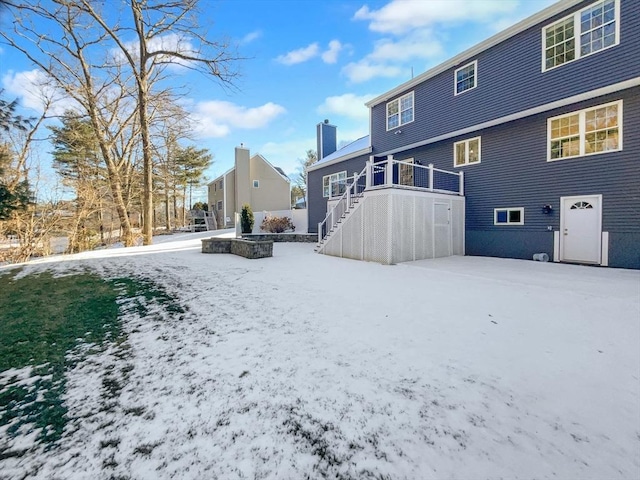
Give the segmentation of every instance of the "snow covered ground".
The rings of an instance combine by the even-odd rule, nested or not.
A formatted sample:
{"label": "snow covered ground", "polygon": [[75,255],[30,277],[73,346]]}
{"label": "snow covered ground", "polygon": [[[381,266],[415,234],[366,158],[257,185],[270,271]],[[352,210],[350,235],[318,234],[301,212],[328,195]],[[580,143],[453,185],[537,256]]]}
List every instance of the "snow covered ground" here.
{"label": "snow covered ground", "polygon": [[[189,311],[174,316],[160,308],[143,319],[132,313],[124,320],[129,335],[127,356],[112,349],[91,357],[68,374],[69,427],[59,449],[46,451],[37,447],[21,458],[0,459],[0,478],[13,479],[37,471],[35,478],[230,479],[636,479],[640,478],[640,272],[493,258],[455,257],[387,266],[317,255],[310,244],[274,244],[274,258],[251,260],[231,255],[201,255],[200,240],[212,233],[161,236],[153,246],[98,251],[31,262],[24,273],[52,269],[59,272],[86,266],[106,276],[128,274],[150,278],[174,292]],[[113,408],[101,410],[101,379],[106,372],[123,372],[122,389]]]}

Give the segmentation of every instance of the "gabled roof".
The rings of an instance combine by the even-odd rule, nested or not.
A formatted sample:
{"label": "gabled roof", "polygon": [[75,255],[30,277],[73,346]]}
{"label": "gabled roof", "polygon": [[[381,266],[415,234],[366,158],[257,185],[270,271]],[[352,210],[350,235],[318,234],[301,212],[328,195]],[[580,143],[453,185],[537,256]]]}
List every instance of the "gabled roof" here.
{"label": "gabled roof", "polygon": [[235,167],[232,167],[225,172],[217,177],[207,184],[207,186],[208,186],[212,185],[217,182],[224,177],[230,173],[235,170]]}
{"label": "gabled roof", "polygon": [[327,156],[308,167],[306,171],[312,171],[316,169],[346,160],[367,153],[371,151],[370,140],[370,136],[368,135],[356,140],[339,149],[335,152]]}
{"label": "gabled roof", "polygon": [[383,94],[369,101],[365,105],[370,108],[376,105],[389,100],[406,91],[411,89],[429,79],[476,56],[482,52],[556,15],[582,2],[584,0],[562,0],[502,31],[482,42],[472,47],[439,65],[427,71]]}
{"label": "gabled roof", "polygon": [[268,165],[279,174],[279,175],[283,177],[283,179],[290,183],[290,179],[288,177],[281,168],[277,167],[276,167],[272,164],[263,156],[259,153],[255,154],[251,158],[259,157]]}
{"label": "gabled roof", "polygon": [[[265,157],[258,153],[250,157],[252,158],[259,157],[268,165],[273,169],[288,182],[290,182],[290,179],[288,177],[280,167],[276,167],[271,164]],[[235,170],[235,166],[229,169],[221,175],[220,175],[206,185],[212,185],[221,179]]]}

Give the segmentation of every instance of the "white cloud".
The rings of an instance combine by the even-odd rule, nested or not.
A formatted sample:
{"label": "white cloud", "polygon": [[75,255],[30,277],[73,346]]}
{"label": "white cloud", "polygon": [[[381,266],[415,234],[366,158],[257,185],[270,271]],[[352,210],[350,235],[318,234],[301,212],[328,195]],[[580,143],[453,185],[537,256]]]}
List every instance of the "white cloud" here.
{"label": "white cloud", "polygon": [[338,96],[327,97],[324,102],[317,108],[317,112],[324,115],[329,115],[334,114],[343,116],[358,120],[366,121],[369,116],[369,110],[364,104],[377,95],[370,94],[358,96],[352,93],[348,93]]}
{"label": "white cloud", "polygon": [[389,38],[382,39],[376,42],[372,53],[367,56],[368,59],[374,61],[385,61],[402,62],[413,59],[425,59],[438,57],[444,53],[443,45],[434,36],[432,31],[427,29],[423,29],[415,31],[408,35],[398,40],[393,40]]}
{"label": "white cloud", "polygon": [[262,31],[258,30],[251,32],[244,36],[241,41],[242,44],[248,44],[256,40],[261,37],[262,37]]}
{"label": "white cloud", "polygon": [[[151,53],[162,51],[175,52],[197,57],[197,49],[188,37],[181,36],[173,33],[169,34],[155,37],[148,41],[147,49]],[[169,63],[176,67],[190,66],[191,62],[169,55],[161,55],[156,58],[157,61]],[[139,45],[139,41],[132,41],[124,44],[125,48],[134,59],[138,59]],[[112,58],[119,63],[125,63],[126,59],[124,53],[118,48],[113,48],[111,51]]]}
{"label": "white cloud", "polygon": [[298,139],[285,142],[269,142],[261,146],[258,153],[261,153],[270,163],[283,169],[288,176],[293,179],[299,166],[299,160],[305,157],[307,150],[311,149],[316,150],[316,138],[307,138],[305,139]]}
{"label": "white cloud", "polygon": [[369,28],[373,31],[388,33],[401,34],[416,28],[420,28],[440,23],[468,22],[470,19],[477,22],[490,22],[495,20],[496,15],[511,14],[518,5],[518,0],[432,0],[426,1],[404,0],[394,0],[377,10],[372,10],[366,5],[360,8],[354,15],[354,19],[370,21]]}
{"label": "white cloud", "polygon": [[[376,77],[393,77],[406,76],[416,60],[418,68],[423,66],[425,60],[438,60],[446,56],[446,49],[442,39],[447,36],[447,27],[464,23],[503,24],[501,20],[506,17],[512,18],[520,0],[431,0],[427,1],[405,0],[393,0],[378,9],[372,9],[366,5],[360,8],[354,15],[353,19],[368,21],[370,30],[386,34],[386,37],[376,41],[372,51],[360,60],[346,65],[341,72],[353,83],[364,82]],[[544,2],[549,0],[534,0],[538,2]]]}
{"label": "white cloud", "polygon": [[199,133],[202,137],[211,137],[216,138],[223,137],[229,134],[232,128],[251,130],[265,127],[273,120],[286,112],[284,107],[270,102],[258,107],[249,108],[225,101],[208,101],[197,103],[194,108],[192,114]]}
{"label": "white cloud", "polygon": [[319,47],[318,43],[312,43],[306,47],[291,51],[283,55],[277,56],[276,61],[285,65],[292,65],[305,62],[318,55],[319,53]]}
{"label": "white cloud", "polygon": [[322,53],[322,59],[325,63],[332,64],[336,63],[338,58],[339,53],[343,50],[344,46],[337,40],[332,40],[329,42],[329,46],[326,51]]}
{"label": "white cloud", "polygon": [[16,72],[10,71],[2,77],[2,84],[8,95],[19,97],[21,101],[22,106],[32,109],[40,113],[44,111],[45,104],[50,102],[51,104],[49,113],[55,115],[61,115],[65,110],[77,108],[75,101],[51,85],[46,76],[42,71],[36,69],[28,71]]}
{"label": "white cloud", "polygon": [[377,63],[373,63],[366,58],[356,62],[350,63],[343,68],[342,71],[352,83],[359,83],[367,81],[373,78],[381,77],[392,78],[397,77],[407,72],[408,69],[395,65]]}
{"label": "white cloud", "polygon": [[[342,73],[353,83],[364,82],[376,77],[396,77],[408,74],[414,60],[419,60],[418,65],[422,66],[422,60],[428,60],[437,59],[445,54],[445,49],[441,41],[436,36],[433,28],[421,27],[408,31],[403,31],[401,35],[387,36],[376,41],[371,52],[359,61],[350,63],[343,68]],[[366,11],[369,16],[374,15],[364,7],[357,12],[356,17],[364,17]],[[416,5],[418,10],[424,8],[416,2],[410,5]],[[384,7],[381,11],[395,3],[393,2]]]}

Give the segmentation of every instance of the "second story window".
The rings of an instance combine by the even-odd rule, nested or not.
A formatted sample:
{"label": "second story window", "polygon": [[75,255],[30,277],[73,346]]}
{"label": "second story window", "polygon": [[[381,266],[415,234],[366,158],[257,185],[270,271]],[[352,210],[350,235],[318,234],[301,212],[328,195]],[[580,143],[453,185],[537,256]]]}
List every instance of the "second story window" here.
{"label": "second story window", "polygon": [[414,121],[414,93],[412,92],[387,103],[387,131],[392,129]]}
{"label": "second story window", "polygon": [[472,89],[476,87],[477,65],[477,61],[474,61],[456,70],[455,71],[455,95],[459,94]]}
{"label": "second story window", "polygon": [[543,71],[556,67],[615,45],[619,44],[619,0],[603,0],[587,7],[544,28],[543,33]]}

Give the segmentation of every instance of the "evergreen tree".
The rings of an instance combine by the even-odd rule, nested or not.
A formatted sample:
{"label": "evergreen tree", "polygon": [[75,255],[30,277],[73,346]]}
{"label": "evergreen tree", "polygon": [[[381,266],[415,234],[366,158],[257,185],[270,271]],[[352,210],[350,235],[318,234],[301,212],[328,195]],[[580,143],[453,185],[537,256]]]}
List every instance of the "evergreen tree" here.
{"label": "evergreen tree", "polygon": [[[7,142],[0,137],[0,220],[5,220],[9,218],[14,211],[25,210],[29,203],[30,193],[29,184],[26,179],[20,179],[20,175],[14,171],[14,153]],[[24,118],[16,113],[17,104],[17,100],[7,101],[1,97],[4,91],[0,89],[0,134],[8,134],[11,130],[26,131],[31,125],[31,119]]]}
{"label": "evergreen tree", "polygon": [[74,252],[85,250],[92,246],[91,237],[92,232],[102,231],[105,206],[104,198],[108,188],[106,180],[106,173],[95,131],[89,121],[81,118],[73,112],[65,112],[61,120],[62,126],[49,127],[52,133],[53,153],[53,166],[61,177],[64,185],[72,189],[75,194],[75,212],[69,244],[69,251]]}

